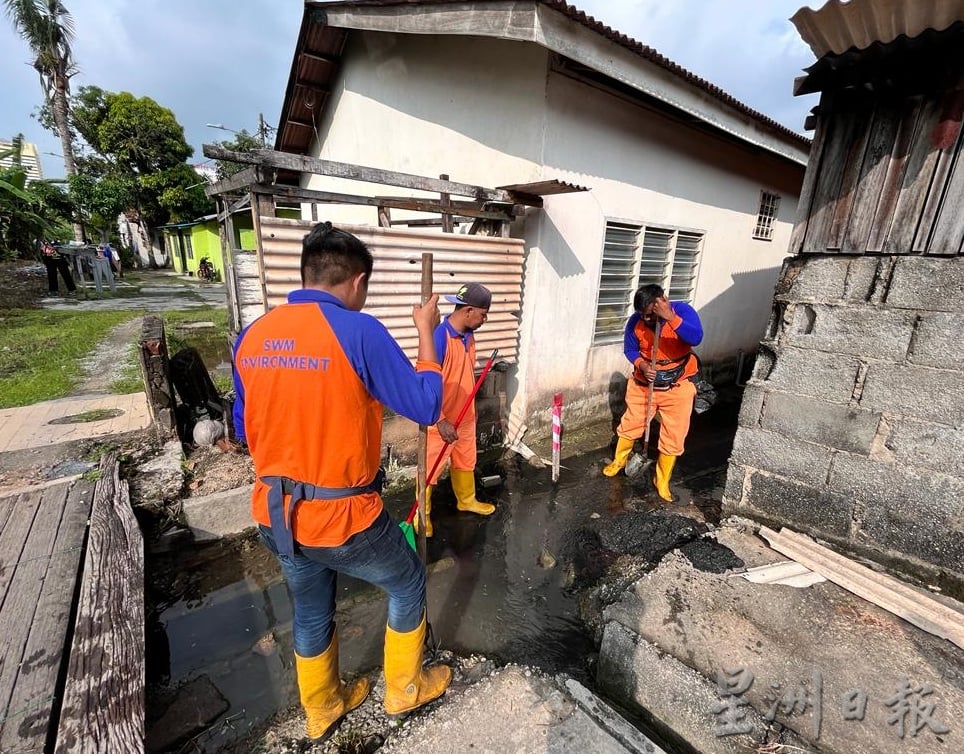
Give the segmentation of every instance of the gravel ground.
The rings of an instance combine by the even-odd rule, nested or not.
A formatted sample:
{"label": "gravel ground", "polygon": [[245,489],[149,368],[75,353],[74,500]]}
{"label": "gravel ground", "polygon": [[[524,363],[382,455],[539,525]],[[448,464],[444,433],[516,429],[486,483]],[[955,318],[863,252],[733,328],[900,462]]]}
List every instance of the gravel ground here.
{"label": "gravel ground", "polygon": [[[301,709],[277,716],[264,731],[222,750],[227,754],[367,754],[374,751],[391,752],[394,744],[405,739],[413,726],[429,721],[442,704],[431,703],[398,721],[388,718],[382,706],[385,688],[383,675],[379,672],[376,677],[370,677],[374,687],[365,702],[346,716],[330,739],[323,744],[313,745],[304,736],[305,719]],[[453,670],[453,680],[444,697],[447,702],[463,694],[476,683],[483,683],[497,669],[493,661],[481,656],[459,657],[448,651],[441,651],[435,661],[449,665]]]}

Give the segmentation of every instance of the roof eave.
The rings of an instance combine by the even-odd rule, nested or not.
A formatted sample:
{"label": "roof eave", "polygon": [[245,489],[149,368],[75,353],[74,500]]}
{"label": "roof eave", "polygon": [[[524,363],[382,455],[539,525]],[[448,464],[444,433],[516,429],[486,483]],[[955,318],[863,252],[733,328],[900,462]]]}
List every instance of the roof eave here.
{"label": "roof eave", "polygon": [[561,0],[461,2],[456,5],[446,0],[417,0],[401,3],[396,0],[358,0],[322,5],[307,3],[289,80],[275,149],[293,151],[285,141],[283,129],[291,116],[292,99],[301,57],[311,24],[324,23],[329,29],[417,34],[439,34],[481,36],[531,42],[576,61],[736,139],[805,166],[811,141],[743,104],[714,85],[699,78],[651,49],[599,22]]}

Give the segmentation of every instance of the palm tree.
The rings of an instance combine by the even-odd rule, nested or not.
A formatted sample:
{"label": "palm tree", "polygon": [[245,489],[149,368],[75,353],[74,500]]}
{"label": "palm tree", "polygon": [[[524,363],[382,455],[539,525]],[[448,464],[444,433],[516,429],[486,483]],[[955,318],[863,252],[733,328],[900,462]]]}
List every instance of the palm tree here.
{"label": "palm tree", "polygon": [[[71,45],[74,35],[73,20],[66,8],[60,0],[2,0],[5,10],[22,38],[26,41],[34,56],[33,66],[39,74],[45,98],[50,106],[53,119],[61,141],[66,176],[69,180],[76,172],[72,146],[72,137],[68,121],[68,102],[70,91],[70,79],[76,72],[71,53]],[[78,223],[74,223],[74,236],[77,241],[83,241],[83,227]]]}

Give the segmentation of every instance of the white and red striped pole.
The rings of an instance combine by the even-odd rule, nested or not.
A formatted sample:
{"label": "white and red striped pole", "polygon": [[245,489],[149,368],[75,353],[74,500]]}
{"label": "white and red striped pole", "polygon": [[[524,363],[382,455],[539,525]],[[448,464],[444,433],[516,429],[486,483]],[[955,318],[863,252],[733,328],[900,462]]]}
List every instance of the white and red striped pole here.
{"label": "white and red striped pole", "polygon": [[552,413],[552,479],[553,483],[558,482],[560,467],[561,445],[562,413],[563,393],[558,393],[554,395]]}

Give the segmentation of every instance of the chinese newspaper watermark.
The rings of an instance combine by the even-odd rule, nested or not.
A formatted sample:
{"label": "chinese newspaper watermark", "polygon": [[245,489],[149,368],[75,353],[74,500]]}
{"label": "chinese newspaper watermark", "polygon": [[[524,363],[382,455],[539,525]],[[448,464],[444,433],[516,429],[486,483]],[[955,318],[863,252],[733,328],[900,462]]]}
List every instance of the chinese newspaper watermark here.
{"label": "chinese newspaper watermark", "polygon": [[[937,718],[933,686],[926,683],[917,685],[903,675],[897,684],[893,695],[877,702],[888,710],[886,721],[900,739],[917,736],[926,730],[937,736],[949,733],[951,729]],[[810,738],[815,741],[819,739],[824,715],[823,672],[814,669],[808,684],[802,683],[784,688],[781,683],[770,683],[763,699],[768,706],[763,716],[765,721],[772,722],[780,715],[786,718],[810,714]],[[720,737],[752,733],[753,726],[747,715],[748,702],[745,695],[754,684],[755,677],[752,671],[743,667],[721,670],[717,675],[717,691],[720,701],[713,706],[712,711],[717,720],[716,735]],[[871,699],[863,689],[849,689],[838,696],[838,708],[843,721],[864,721]]]}

